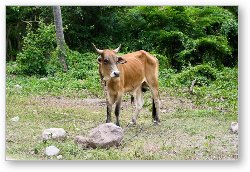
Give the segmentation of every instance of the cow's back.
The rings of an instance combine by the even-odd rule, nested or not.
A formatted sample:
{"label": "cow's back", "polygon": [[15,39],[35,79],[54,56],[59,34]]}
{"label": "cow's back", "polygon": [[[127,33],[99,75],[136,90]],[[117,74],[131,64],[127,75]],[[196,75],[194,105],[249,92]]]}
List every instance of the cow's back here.
{"label": "cow's back", "polygon": [[158,62],[156,58],[152,56],[148,53],[142,50],[136,52],[127,54],[123,56],[122,57],[128,62],[126,63],[118,66],[119,69],[121,73],[121,83],[125,92],[132,91],[137,88],[145,81],[146,81],[146,76],[148,72],[148,71],[155,72],[155,68],[158,67]]}

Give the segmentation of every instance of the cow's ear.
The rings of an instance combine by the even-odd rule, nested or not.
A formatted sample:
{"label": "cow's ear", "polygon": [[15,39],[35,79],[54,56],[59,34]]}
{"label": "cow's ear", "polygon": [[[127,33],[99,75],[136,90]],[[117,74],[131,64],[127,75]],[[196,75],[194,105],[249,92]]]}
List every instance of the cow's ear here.
{"label": "cow's ear", "polygon": [[100,55],[97,59],[97,61],[100,65],[101,64],[101,60],[102,60]]}
{"label": "cow's ear", "polygon": [[117,63],[122,64],[127,63],[127,61],[123,58],[122,57],[118,57]]}

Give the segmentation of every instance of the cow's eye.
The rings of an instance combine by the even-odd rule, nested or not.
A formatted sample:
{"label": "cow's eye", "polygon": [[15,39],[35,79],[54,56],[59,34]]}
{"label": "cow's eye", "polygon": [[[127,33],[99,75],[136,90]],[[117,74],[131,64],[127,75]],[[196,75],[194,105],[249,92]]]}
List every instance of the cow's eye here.
{"label": "cow's eye", "polygon": [[109,62],[109,60],[108,59],[104,59],[104,64],[108,64]]}

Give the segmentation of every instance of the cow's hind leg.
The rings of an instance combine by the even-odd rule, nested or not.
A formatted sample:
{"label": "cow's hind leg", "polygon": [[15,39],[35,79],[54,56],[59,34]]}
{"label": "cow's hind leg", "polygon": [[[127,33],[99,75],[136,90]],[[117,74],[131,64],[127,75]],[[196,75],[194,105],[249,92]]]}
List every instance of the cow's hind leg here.
{"label": "cow's hind leg", "polygon": [[136,90],[135,99],[135,103],[136,107],[135,112],[132,118],[132,124],[136,124],[136,121],[139,114],[143,106],[144,101],[143,99],[143,95],[141,89],[142,88],[138,88],[137,92]]}
{"label": "cow's hind leg", "polygon": [[152,116],[154,121],[156,121],[156,109],[153,97],[152,100]]}
{"label": "cow's hind leg", "polygon": [[152,113],[153,121],[156,125],[157,124],[160,122],[159,116],[160,112],[160,102],[158,88],[158,84],[155,84],[158,82],[151,82],[153,83],[148,83],[152,93],[153,98],[152,105]]}
{"label": "cow's hind leg", "polygon": [[160,112],[160,103],[158,89],[154,88],[153,87],[152,93],[153,97],[152,108],[152,113],[153,121],[156,125],[157,124],[160,122],[159,116]]}

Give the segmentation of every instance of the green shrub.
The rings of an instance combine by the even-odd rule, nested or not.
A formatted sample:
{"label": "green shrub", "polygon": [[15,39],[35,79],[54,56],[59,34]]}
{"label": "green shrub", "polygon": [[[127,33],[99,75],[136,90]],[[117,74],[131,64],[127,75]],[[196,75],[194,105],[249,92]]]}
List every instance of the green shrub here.
{"label": "green shrub", "polygon": [[57,59],[57,51],[53,52],[53,54],[50,62],[50,66],[48,69],[49,73],[51,76],[60,77],[64,78],[66,83],[68,82],[68,86],[67,87],[78,90],[85,89],[89,90],[93,94],[97,95],[101,92],[102,88],[100,83],[100,79],[98,71],[98,67],[97,58],[99,56],[94,53],[86,53],[82,54],[76,51],[72,51],[67,48],[67,60],[69,69],[68,72],[64,74]]}
{"label": "green shrub", "polygon": [[68,59],[69,72],[72,76],[73,77],[79,79],[85,79],[88,77],[92,77],[96,74],[98,74],[97,72],[98,70],[97,55],[93,53],[88,53],[80,54],[79,52],[75,51],[68,51],[68,55],[67,53]]}
{"label": "green shrub", "polygon": [[20,72],[17,64],[16,61],[10,61],[6,63],[6,73],[7,75],[12,74],[19,74]]}
{"label": "green shrub", "polygon": [[163,87],[190,87],[193,80],[196,80],[196,85],[199,86],[207,86],[211,84],[212,82],[216,80],[217,76],[217,69],[214,68],[209,65],[205,64],[203,65],[199,65],[192,67],[190,66],[182,70],[181,72],[177,73],[176,74],[176,70],[170,69],[161,70],[160,73],[160,82]]}
{"label": "green shrub", "polygon": [[23,39],[23,43],[22,52],[20,52],[17,56],[17,62],[21,73],[29,75],[34,75],[32,74],[41,75],[45,75],[47,74],[46,67],[48,66],[46,66],[51,56],[51,52],[55,49],[56,43],[55,27],[51,24],[47,26],[42,20],[40,21],[39,22],[39,26],[37,30],[32,32],[31,25],[27,25],[27,34]]}
{"label": "green shrub", "polygon": [[180,73],[178,74],[177,79],[183,85],[185,85],[190,86],[192,81],[196,79],[197,86],[198,85],[202,86],[205,85],[209,85],[211,82],[212,81],[216,80],[216,75],[217,69],[211,67],[211,66],[205,64],[203,65],[198,65],[194,67],[189,67],[185,69]]}
{"label": "green shrub", "polygon": [[232,54],[232,50],[228,43],[227,39],[225,37],[219,36],[211,36],[207,37],[203,37],[193,41],[193,47],[190,48],[192,49],[186,49],[178,53],[179,62],[184,66],[201,64],[205,64],[208,63],[214,66],[219,68],[225,66]]}

